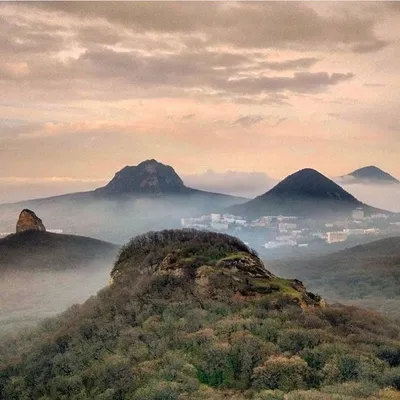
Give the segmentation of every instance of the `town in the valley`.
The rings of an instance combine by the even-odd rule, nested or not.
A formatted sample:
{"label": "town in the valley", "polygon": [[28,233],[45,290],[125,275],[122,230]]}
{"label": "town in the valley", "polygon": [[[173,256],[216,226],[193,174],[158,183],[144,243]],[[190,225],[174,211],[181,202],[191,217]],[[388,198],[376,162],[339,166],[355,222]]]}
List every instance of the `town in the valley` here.
{"label": "town in the valley", "polygon": [[203,229],[229,233],[239,236],[257,248],[270,249],[306,248],[310,246],[344,244],[355,244],[385,236],[400,232],[400,217],[385,213],[377,213],[366,216],[363,208],[357,208],[352,211],[351,216],[344,218],[319,220],[287,215],[266,215],[254,220],[250,220],[238,215],[213,213],[191,218],[181,218],[181,228]]}

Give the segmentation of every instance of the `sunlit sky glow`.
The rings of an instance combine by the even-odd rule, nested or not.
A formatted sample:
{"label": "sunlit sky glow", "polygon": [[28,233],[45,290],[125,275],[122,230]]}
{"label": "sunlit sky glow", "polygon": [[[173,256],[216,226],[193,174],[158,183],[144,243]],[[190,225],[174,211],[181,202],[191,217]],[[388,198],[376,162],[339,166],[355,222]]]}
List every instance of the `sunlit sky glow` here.
{"label": "sunlit sky glow", "polygon": [[0,3],[0,181],[9,185],[31,178],[43,183],[78,182],[92,185],[112,177],[115,171],[126,165],[134,165],[145,159],[154,158],[171,165],[182,175],[201,173],[209,169],[216,171],[263,172],[277,180],[303,167],[313,167],[330,176],[338,176],[365,165],[374,164],[400,178],[399,152],[400,148],[400,3],[388,2],[335,3],[324,2],[302,3],[256,2],[135,2],[71,2],[19,3]]}

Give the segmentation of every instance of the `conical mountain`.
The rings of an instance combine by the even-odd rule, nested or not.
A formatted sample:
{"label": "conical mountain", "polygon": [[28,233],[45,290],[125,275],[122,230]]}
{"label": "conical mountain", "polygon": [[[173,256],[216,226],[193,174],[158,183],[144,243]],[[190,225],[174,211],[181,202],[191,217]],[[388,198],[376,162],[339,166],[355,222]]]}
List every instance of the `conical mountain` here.
{"label": "conical mountain", "polygon": [[288,215],[308,217],[312,217],[336,214],[347,214],[357,207],[370,208],[359,201],[353,196],[337,184],[319,172],[313,169],[307,168],[299,171],[287,177],[266,193],[248,202],[235,206],[230,207],[230,211],[233,213],[255,218],[264,215]]}
{"label": "conical mountain", "polygon": [[400,183],[400,181],[388,173],[379,168],[372,165],[370,166],[363,167],[352,172],[346,175],[340,177],[340,179],[346,183],[369,183],[396,184]]}

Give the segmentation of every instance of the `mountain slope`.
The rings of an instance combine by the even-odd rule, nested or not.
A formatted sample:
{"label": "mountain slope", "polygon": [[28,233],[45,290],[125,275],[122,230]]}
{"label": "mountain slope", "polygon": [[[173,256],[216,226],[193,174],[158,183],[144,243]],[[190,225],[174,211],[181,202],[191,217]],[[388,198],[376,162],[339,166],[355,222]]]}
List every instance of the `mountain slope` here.
{"label": "mountain slope", "polygon": [[18,327],[33,325],[45,318],[54,315],[75,303],[83,301],[88,297],[94,294],[108,282],[109,266],[114,260],[118,252],[118,247],[109,243],[99,241],[87,237],[55,234],[43,231],[35,231],[31,230],[11,235],[0,240],[0,332],[14,330]]}
{"label": "mountain slope", "polygon": [[13,231],[16,216],[22,208],[32,208],[45,219],[48,227],[60,229],[68,233],[77,233],[117,243],[123,243],[136,234],[155,229],[180,227],[180,218],[221,210],[228,206],[242,202],[244,199],[226,195],[207,192],[186,187],[172,167],[161,164],[154,160],[147,160],[134,167],[126,167],[116,173],[114,178],[105,187],[89,192],[77,193],[4,205],[0,205],[0,231]]}
{"label": "mountain slope", "polygon": [[0,341],[0,398],[59,399],[155,399],[241,400],[248,399],[330,399],[335,392],[348,400],[359,398],[374,400],[396,395],[395,391],[383,387],[399,388],[398,373],[400,341],[399,327],[382,317],[352,308],[325,307],[320,298],[306,291],[301,282],[281,279],[267,271],[258,257],[239,240],[226,235],[193,231],[162,231],[139,236],[124,247],[112,271],[113,283],[81,306],[74,306],[59,317],[49,320],[33,333]]}
{"label": "mountain slope", "polygon": [[310,288],[314,290],[318,289],[318,292],[329,298],[341,301],[350,301],[354,303],[390,313],[399,317],[400,297],[400,237],[392,237],[357,246],[335,253],[321,257],[303,260],[292,260],[270,263],[270,268],[276,272],[285,276],[301,276]]}
{"label": "mountain slope", "polygon": [[118,247],[112,244],[87,237],[80,236],[56,234],[42,231],[27,231],[10,235],[0,240],[0,274],[5,271],[12,270],[49,270],[58,271],[64,269],[76,268],[84,264],[88,264],[96,260],[100,259],[112,261],[118,251]]}
{"label": "mountain slope", "polygon": [[395,178],[391,175],[386,172],[375,166],[368,166],[356,170],[346,175],[340,177],[340,180],[346,183],[382,183],[387,184],[396,183],[400,183],[400,181]]}
{"label": "mountain slope", "polygon": [[324,216],[332,214],[345,214],[358,207],[369,208],[354,197],[334,182],[315,170],[311,169],[303,169],[287,177],[266,193],[248,202],[230,207],[230,211],[237,214],[253,217],[258,217],[262,215],[283,215],[308,216],[312,217],[317,216]]}

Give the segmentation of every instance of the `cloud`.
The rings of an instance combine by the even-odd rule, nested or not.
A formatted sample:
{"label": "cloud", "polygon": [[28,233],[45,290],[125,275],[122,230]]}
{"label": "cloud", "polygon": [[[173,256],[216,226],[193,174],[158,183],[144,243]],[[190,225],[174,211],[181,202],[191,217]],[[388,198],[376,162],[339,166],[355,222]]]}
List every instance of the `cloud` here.
{"label": "cloud", "polygon": [[216,172],[212,170],[207,170],[205,173],[183,175],[182,178],[187,186],[203,190],[245,197],[252,198],[264,193],[275,185],[276,181],[264,173],[260,172],[246,172],[238,171]]}
{"label": "cloud", "polygon": [[369,87],[382,87],[386,86],[386,84],[380,83],[366,83],[362,86]]}
{"label": "cloud", "polygon": [[305,47],[332,48],[344,48],[352,52],[355,46],[369,46],[372,51],[375,42],[377,47],[383,45],[374,30],[374,21],[369,15],[363,15],[361,7],[351,7],[344,4],[334,4],[337,11],[327,14],[319,11],[318,7],[303,3],[233,2],[229,4],[222,2],[211,2],[206,5],[195,2],[172,2],[168,3],[158,2],[115,2],[111,3],[75,2],[45,2],[30,6],[40,7],[52,12],[60,12],[80,18],[102,18],[112,24],[116,24],[139,32],[144,30],[156,33],[181,34],[202,34],[203,41],[208,44],[223,44],[250,48],[283,47],[301,49]]}
{"label": "cloud", "polygon": [[283,118],[279,118],[273,125],[275,127],[276,127],[280,125],[289,118],[281,117]]}
{"label": "cloud", "polygon": [[304,57],[306,58],[291,59],[283,61],[278,61],[274,62],[268,61],[260,63],[259,68],[264,67],[273,70],[278,71],[291,70],[295,70],[301,68],[308,68],[316,64],[320,59],[313,57]]}
{"label": "cloud", "polygon": [[189,114],[182,116],[182,118],[180,119],[185,120],[192,119],[195,115],[196,114]]}
{"label": "cloud", "polygon": [[356,53],[365,53],[376,52],[388,46],[389,42],[384,40],[375,40],[371,42],[360,43],[353,46],[352,50]]}
{"label": "cloud", "polygon": [[344,184],[342,183],[343,188],[361,201],[373,206],[379,208],[395,212],[400,212],[400,184],[390,184],[386,185],[378,184],[354,184],[356,183]]}
{"label": "cloud", "polygon": [[330,74],[327,72],[299,72],[289,76],[263,76],[247,78],[215,81],[215,87],[221,89],[235,93],[242,94],[259,94],[267,92],[293,91],[294,92],[314,92],[323,90],[327,87],[347,81],[354,77],[354,73],[336,73]]}
{"label": "cloud", "polygon": [[248,115],[241,117],[234,121],[233,124],[239,124],[244,127],[249,127],[258,123],[265,119],[264,118],[264,117],[260,115]]}
{"label": "cloud", "polygon": [[104,179],[86,178],[66,177],[55,176],[53,177],[0,177],[0,184],[2,183],[13,184],[17,185],[24,184],[31,185],[49,183],[103,183],[107,181]]}

